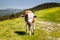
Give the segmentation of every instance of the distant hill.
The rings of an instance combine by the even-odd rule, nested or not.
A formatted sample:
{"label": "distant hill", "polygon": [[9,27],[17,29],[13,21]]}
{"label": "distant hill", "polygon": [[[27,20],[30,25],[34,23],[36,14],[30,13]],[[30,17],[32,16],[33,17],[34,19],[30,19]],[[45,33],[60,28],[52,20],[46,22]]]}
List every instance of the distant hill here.
{"label": "distant hill", "polygon": [[60,7],[60,3],[43,3],[45,4],[41,4],[32,8],[29,9],[35,11],[36,11],[49,8],[56,7]]}
{"label": "distant hill", "polygon": [[0,9],[0,16],[11,15],[11,14],[15,14],[24,10],[25,9]]}

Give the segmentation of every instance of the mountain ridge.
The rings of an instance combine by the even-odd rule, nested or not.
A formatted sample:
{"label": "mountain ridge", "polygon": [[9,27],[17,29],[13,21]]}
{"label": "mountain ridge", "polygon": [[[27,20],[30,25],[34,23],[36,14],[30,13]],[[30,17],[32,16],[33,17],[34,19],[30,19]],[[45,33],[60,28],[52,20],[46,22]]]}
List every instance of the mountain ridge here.
{"label": "mountain ridge", "polygon": [[30,10],[35,11],[41,10],[54,7],[60,7],[60,3],[55,3],[49,2],[51,3],[44,3],[36,6],[32,8],[30,8]]}

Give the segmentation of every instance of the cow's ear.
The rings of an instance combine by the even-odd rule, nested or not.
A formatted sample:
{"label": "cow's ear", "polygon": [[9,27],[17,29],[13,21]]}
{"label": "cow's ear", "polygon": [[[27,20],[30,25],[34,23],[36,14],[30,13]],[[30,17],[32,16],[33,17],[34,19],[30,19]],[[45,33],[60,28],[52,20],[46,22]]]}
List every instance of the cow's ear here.
{"label": "cow's ear", "polygon": [[21,17],[24,17],[24,15],[21,15]]}
{"label": "cow's ear", "polygon": [[24,17],[23,15],[22,17]]}
{"label": "cow's ear", "polygon": [[36,18],[36,16],[33,17]]}

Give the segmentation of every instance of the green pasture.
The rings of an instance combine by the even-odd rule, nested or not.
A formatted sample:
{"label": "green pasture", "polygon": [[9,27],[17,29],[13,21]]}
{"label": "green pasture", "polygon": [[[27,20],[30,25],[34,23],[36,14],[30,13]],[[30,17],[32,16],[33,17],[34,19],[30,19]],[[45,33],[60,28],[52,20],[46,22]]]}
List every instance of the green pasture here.
{"label": "green pasture", "polygon": [[[54,38],[60,38],[60,31],[55,30],[55,31],[49,33],[46,31],[42,29],[39,29],[43,26],[41,26],[36,22],[39,21],[45,21],[57,23],[60,23],[60,7],[55,7],[57,8],[52,8],[41,10],[35,12],[35,15],[38,16],[34,19],[36,20],[35,23],[36,28],[34,32],[35,32],[35,34],[30,36],[29,34],[26,34],[26,25],[24,20],[25,19],[21,17],[13,19],[3,20],[5,21],[0,21],[0,40],[52,40],[54,39],[49,39],[49,35],[50,36]],[[57,27],[56,25],[55,27]],[[59,26],[59,28],[60,28],[60,27]]]}

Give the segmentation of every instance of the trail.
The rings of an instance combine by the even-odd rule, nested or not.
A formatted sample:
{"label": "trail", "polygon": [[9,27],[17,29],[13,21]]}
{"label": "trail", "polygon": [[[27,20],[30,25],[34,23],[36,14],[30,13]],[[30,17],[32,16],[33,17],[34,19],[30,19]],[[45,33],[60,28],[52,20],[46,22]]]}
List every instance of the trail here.
{"label": "trail", "polygon": [[[37,20],[36,19],[36,24],[38,24],[40,26],[35,28],[47,31],[47,33],[53,32],[54,31],[58,31],[60,34],[60,23],[51,22],[47,21],[43,21],[39,20],[41,21]],[[60,38],[55,38],[51,36],[46,36],[51,40],[60,40]]]}
{"label": "trail", "polygon": [[51,22],[47,21],[42,21],[36,20],[36,24],[37,24],[41,27],[37,27],[37,29],[40,29],[45,30],[49,32],[51,32],[55,30],[59,31],[60,33],[60,23]]}

